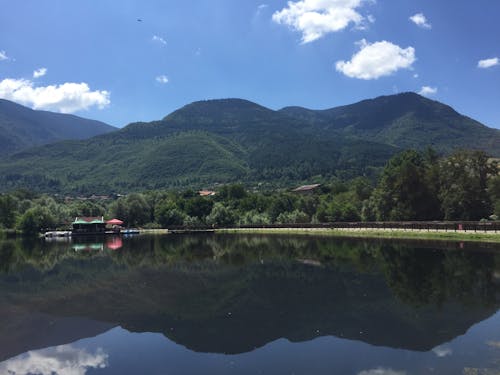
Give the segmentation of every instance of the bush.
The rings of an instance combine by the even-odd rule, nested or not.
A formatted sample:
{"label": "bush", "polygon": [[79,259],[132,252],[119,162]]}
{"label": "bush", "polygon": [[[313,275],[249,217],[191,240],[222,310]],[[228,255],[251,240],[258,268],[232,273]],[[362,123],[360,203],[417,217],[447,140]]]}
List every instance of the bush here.
{"label": "bush", "polygon": [[234,214],[230,209],[226,207],[221,203],[216,203],[213,207],[211,213],[207,217],[207,223],[211,225],[219,226],[220,227],[225,227],[232,226],[236,223],[236,218]]}
{"label": "bush", "polygon": [[157,221],[161,227],[178,226],[184,225],[183,224],[186,216],[183,212],[176,208],[171,208],[167,206],[161,206],[157,212]]}
{"label": "bush", "polygon": [[307,214],[303,212],[298,210],[295,210],[291,212],[286,212],[282,213],[278,216],[276,221],[281,224],[291,224],[304,223],[308,223],[310,222],[310,218]]}
{"label": "bush", "polygon": [[30,235],[34,235],[40,232],[40,231],[52,228],[56,225],[55,219],[45,207],[36,206],[26,211],[21,217],[18,224],[18,228],[25,234]]}

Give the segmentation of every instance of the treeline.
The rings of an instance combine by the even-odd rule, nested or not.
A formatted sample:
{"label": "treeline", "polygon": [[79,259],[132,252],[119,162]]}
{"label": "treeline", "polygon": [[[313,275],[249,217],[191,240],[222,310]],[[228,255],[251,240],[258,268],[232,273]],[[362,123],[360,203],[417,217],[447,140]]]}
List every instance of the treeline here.
{"label": "treeline", "polygon": [[385,167],[377,186],[364,206],[363,220],[476,220],[493,218],[500,213],[500,179],[497,161],[489,158],[483,151],[457,151],[446,158],[440,158],[430,149],[423,153],[409,150],[392,158]]}
{"label": "treeline", "polygon": [[39,195],[22,190],[0,195],[0,228],[17,229],[27,233],[35,233],[44,229],[66,228],[75,216],[100,216],[121,218],[126,225],[153,228],[184,226],[188,227],[254,225],[298,223],[317,223],[343,221],[460,220],[496,219],[500,212],[500,179],[497,162],[481,151],[458,151],[442,159],[431,149],[424,152],[409,150],[393,157],[386,165],[377,184],[362,176],[348,181],[332,181],[317,188],[312,194],[302,195],[288,191],[249,191],[242,185],[236,184],[219,187],[215,196],[201,197],[193,189],[179,192],[169,191],[152,191],[131,194],[112,201],[72,200],[68,202],[53,196]]}

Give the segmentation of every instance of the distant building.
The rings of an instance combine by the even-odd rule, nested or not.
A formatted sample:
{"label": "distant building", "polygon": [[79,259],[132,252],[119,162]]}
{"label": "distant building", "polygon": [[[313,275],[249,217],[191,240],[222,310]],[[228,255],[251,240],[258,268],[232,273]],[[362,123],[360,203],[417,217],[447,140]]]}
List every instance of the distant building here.
{"label": "distant building", "polygon": [[216,194],[216,192],[215,191],[207,190],[201,190],[198,192],[199,196],[205,197],[210,196],[215,196]]}
{"label": "distant building", "polygon": [[312,194],[315,190],[321,186],[321,184],[314,184],[310,185],[306,185],[300,186],[292,190],[292,192],[300,194]]}
{"label": "distant building", "polygon": [[106,230],[106,223],[103,217],[76,217],[72,224],[72,235],[85,234],[105,234]]}
{"label": "distant building", "polygon": [[91,200],[109,200],[113,198],[107,195],[96,195],[94,194],[88,198]]}

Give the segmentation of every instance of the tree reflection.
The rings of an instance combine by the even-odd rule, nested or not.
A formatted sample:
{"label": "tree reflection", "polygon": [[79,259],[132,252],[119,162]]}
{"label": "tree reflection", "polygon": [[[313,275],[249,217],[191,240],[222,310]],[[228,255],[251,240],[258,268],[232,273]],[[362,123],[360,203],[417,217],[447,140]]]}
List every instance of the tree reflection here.
{"label": "tree reflection", "polygon": [[493,314],[498,307],[496,274],[499,257],[493,252],[449,249],[439,249],[439,245],[426,244],[418,246],[398,243],[338,240],[318,237],[249,235],[216,235],[172,236],[126,238],[120,250],[75,252],[70,243],[6,241],[0,243],[0,303],[12,304],[27,311],[37,311],[58,316],[82,316],[98,321],[118,324],[131,331],[146,332],[162,332],[165,336],[194,350],[208,352],[241,353],[282,337],[295,341],[309,340],[317,336],[328,335],[364,341],[372,344],[417,350],[430,350],[466,331],[473,324]]}
{"label": "tree reflection", "polygon": [[385,245],[380,250],[380,254],[383,260],[382,265],[388,284],[396,295],[405,302],[417,306],[432,304],[441,305],[446,302],[459,302],[465,305],[474,305],[481,304],[487,306],[492,306],[498,304],[495,297],[496,287],[493,279],[496,254],[489,252],[480,253],[469,251],[441,251],[418,248]]}

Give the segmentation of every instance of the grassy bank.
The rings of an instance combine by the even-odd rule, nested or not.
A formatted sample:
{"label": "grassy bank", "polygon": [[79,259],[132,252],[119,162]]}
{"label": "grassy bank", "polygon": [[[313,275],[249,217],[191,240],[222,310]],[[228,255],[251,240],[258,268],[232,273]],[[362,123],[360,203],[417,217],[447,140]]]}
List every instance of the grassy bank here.
{"label": "grassy bank", "polygon": [[377,238],[400,239],[413,239],[445,241],[482,242],[500,243],[500,233],[466,231],[443,231],[411,230],[389,229],[327,229],[305,228],[238,228],[236,229],[217,229],[216,233],[244,233],[267,234],[291,234],[314,235],[325,235],[337,237],[356,238]]}
{"label": "grassy bank", "polygon": [[142,234],[168,234],[169,230],[167,229],[141,229],[140,232]]}

